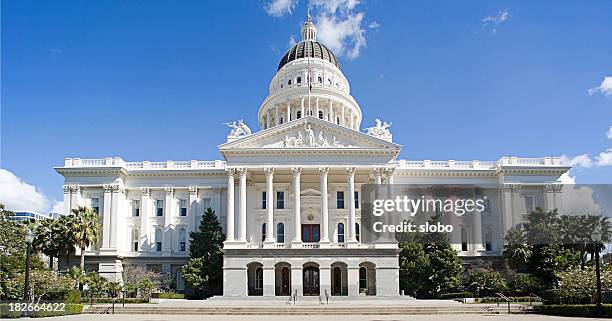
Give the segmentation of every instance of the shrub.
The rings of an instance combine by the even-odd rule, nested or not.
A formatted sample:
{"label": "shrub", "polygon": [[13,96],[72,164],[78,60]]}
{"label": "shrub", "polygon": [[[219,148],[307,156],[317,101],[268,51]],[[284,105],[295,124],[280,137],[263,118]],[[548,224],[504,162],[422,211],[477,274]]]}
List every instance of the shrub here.
{"label": "shrub", "polygon": [[[549,315],[553,315],[573,317],[590,317],[595,315],[596,309],[596,305],[543,305],[534,307],[534,310],[539,313]],[[604,305],[604,317],[612,317],[612,305]]]}
{"label": "shrub", "polygon": [[515,295],[528,295],[531,293],[536,293],[540,292],[543,288],[543,281],[536,276],[530,274],[522,273],[514,274],[509,286],[511,291]]}
{"label": "shrub", "polygon": [[474,271],[469,275],[467,283],[469,289],[480,297],[494,294],[503,291],[507,288],[507,284],[503,276],[500,272],[492,271]]}
{"label": "shrub", "polygon": [[185,297],[185,295],[180,293],[153,293],[152,296],[152,298],[166,299],[184,299]]}
{"label": "shrub", "polygon": [[[83,313],[83,305],[79,304],[66,304],[64,311],[44,311],[42,310],[29,312],[29,316],[33,318],[59,316],[79,314]],[[23,312],[19,311],[10,311],[10,304],[0,304],[0,317],[5,318],[18,318],[22,316]]]}
{"label": "shrub", "polygon": [[63,298],[65,303],[72,304],[70,303],[79,304],[81,303],[81,295],[80,291],[76,290],[70,290],[65,293],[64,298]]}

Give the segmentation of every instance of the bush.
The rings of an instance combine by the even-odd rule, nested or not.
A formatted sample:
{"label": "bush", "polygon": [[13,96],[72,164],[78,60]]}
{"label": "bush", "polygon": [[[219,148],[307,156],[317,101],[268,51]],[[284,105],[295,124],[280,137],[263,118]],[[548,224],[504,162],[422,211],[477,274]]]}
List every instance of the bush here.
{"label": "bush", "polygon": [[591,303],[591,296],[585,294],[581,292],[577,292],[557,289],[550,289],[540,292],[539,294],[545,301],[548,304],[554,305],[563,304],[587,304]]}
{"label": "bush", "polygon": [[[596,309],[596,305],[543,305],[534,307],[535,311],[542,314],[573,317],[590,317],[595,316]],[[612,317],[612,305],[604,305],[604,317]]]}
{"label": "bush", "polygon": [[65,303],[69,303],[80,304],[81,302],[81,295],[80,291],[76,290],[70,290],[65,293],[64,298],[63,298]]}
{"label": "bush", "polygon": [[[64,311],[33,311],[29,312],[29,316],[33,318],[44,317],[62,316],[67,315],[81,314],[83,311],[83,305],[79,304],[66,304]],[[5,318],[18,318],[22,316],[23,312],[19,311],[10,311],[10,304],[0,304],[0,317]]]}
{"label": "bush", "polygon": [[176,293],[153,293],[152,296],[152,298],[165,299],[185,299],[185,295],[184,294]]}
{"label": "bush", "polygon": [[[132,304],[149,303],[149,300],[144,298],[129,298],[125,297],[125,303]],[[114,299],[110,298],[96,298],[94,304],[103,304],[112,303]],[[116,298],[114,303],[121,303],[123,302],[123,298]]]}
{"label": "bush", "polygon": [[[517,296],[513,297],[509,297],[507,298],[511,300],[511,302],[541,302],[540,298],[535,297],[523,296]],[[481,303],[495,303],[500,302],[502,303],[506,301],[498,297],[484,297],[476,300],[476,302]]]}

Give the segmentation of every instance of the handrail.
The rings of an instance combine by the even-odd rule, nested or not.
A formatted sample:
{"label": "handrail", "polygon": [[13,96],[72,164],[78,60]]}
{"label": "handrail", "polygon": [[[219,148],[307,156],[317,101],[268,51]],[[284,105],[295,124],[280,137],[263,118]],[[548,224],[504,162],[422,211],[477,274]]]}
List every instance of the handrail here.
{"label": "handrail", "polygon": [[[512,313],[511,312],[511,306],[510,308],[511,299],[508,298],[508,297],[501,293],[496,293],[496,297],[497,296],[502,299],[503,299],[507,302],[508,314]],[[497,305],[499,308],[499,301],[498,299]]]}
{"label": "handrail", "polygon": [[109,314],[109,312],[112,308],[112,306],[110,306],[108,307],[101,312],[100,314]]}
{"label": "handrail", "polygon": [[532,297],[537,299],[542,303],[546,301],[545,299],[533,293],[529,293],[529,299],[530,297],[529,303],[530,307],[532,305],[532,301],[531,299]]}

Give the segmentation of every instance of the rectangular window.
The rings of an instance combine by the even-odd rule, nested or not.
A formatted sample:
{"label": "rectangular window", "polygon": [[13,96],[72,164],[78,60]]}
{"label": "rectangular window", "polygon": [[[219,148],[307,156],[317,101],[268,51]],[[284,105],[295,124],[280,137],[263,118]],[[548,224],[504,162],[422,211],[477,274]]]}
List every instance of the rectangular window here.
{"label": "rectangular window", "polygon": [[534,207],[533,196],[525,196],[525,205],[526,213],[529,214],[534,210]]}
{"label": "rectangular window", "polygon": [[140,213],[140,201],[138,200],[133,200],[132,203],[133,207],[132,208],[132,213],[134,217],[138,217]]}
{"label": "rectangular window", "polygon": [[187,216],[187,200],[179,200],[179,216]]}
{"label": "rectangular window", "polygon": [[135,252],[139,251],[138,250],[138,241],[134,241],[133,244],[133,249],[131,249]]}
{"label": "rectangular window", "polygon": [[278,192],[277,193],[277,209],[284,209],[284,192],[280,191]]}
{"label": "rectangular window", "polygon": [[354,197],[355,209],[359,209],[359,192],[355,191],[354,193]]}
{"label": "rectangular window", "polygon": [[161,229],[156,229],[155,234],[155,239],[156,251],[160,252],[162,249],[162,238]]}
{"label": "rectangular window", "polygon": [[266,209],[267,203],[267,196],[266,196],[267,194],[264,190],[262,193],[262,209]]}
{"label": "rectangular window", "polygon": [[344,191],[337,191],[337,209],[344,209]]}
{"label": "rectangular window", "polygon": [[186,242],[184,241],[180,241],[182,242],[179,242],[180,251],[184,252],[185,250],[186,252]]}
{"label": "rectangular window", "polygon": [[204,211],[205,211],[210,208],[212,208],[211,201],[211,199],[209,198],[203,198],[202,201],[202,203]]}
{"label": "rectangular window", "polygon": [[94,212],[99,213],[99,198],[95,197],[97,198],[91,198],[91,207]]}
{"label": "rectangular window", "polygon": [[164,214],[164,201],[162,200],[156,200],[156,216],[163,216]]}

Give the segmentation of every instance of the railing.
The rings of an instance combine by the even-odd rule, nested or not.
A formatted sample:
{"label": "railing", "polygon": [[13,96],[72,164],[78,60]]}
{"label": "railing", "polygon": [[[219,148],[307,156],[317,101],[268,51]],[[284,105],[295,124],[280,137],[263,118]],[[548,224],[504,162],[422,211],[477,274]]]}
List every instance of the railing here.
{"label": "railing", "polygon": [[67,158],[66,157],[64,167],[68,168],[95,167],[122,167],[131,170],[136,170],[140,169],[147,170],[170,169],[191,169],[214,168],[220,169],[225,168],[225,161],[218,160],[210,161],[199,161],[195,160],[185,161],[171,161],[173,160],[154,162],[149,161],[133,162],[125,162],[122,158],[117,157],[113,158],[91,159]]}
{"label": "railing", "polygon": [[563,165],[559,157],[529,158],[507,157],[503,157],[496,161],[481,161],[477,160],[469,161],[458,161],[454,160],[442,161],[437,161],[427,160],[419,161],[401,160],[398,162],[399,168],[452,168],[493,169],[502,166],[561,166]]}
{"label": "railing", "polygon": [[511,307],[510,305],[512,300],[506,296],[501,293],[496,293],[496,295],[498,298],[497,302],[497,306],[499,307],[500,301],[500,299],[505,301],[506,303],[507,301],[507,310],[509,315],[511,312]]}

